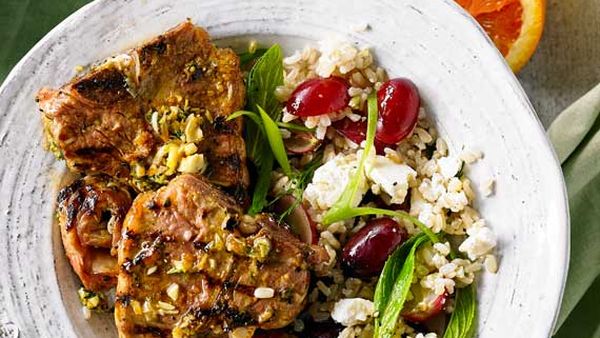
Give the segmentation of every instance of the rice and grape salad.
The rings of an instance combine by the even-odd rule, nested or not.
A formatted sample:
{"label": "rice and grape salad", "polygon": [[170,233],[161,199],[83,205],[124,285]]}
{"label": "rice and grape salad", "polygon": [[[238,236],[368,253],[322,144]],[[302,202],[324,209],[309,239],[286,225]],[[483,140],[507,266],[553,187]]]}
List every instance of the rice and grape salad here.
{"label": "rice and grape salad", "polygon": [[[277,198],[291,194],[298,198],[293,223],[305,212],[315,230],[314,238],[329,254],[328,270],[312,282],[305,313],[293,323],[293,332],[321,338],[320,332],[335,332],[326,336],[351,337],[371,337],[376,336],[422,338],[441,337],[446,326],[462,326],[451,315],[458,304],[475,313],[475,282],[480,271],[495,273],[499,267],[494,252],[496,237],[472,205],[476,198],[471,182],[465,173],[467,167],[482,159],[483,154],[477,151],[451,152],[420,105],[416,88],[408,79],[390,79],[385,70],[375,64],[371,50],[340,41],[323,41],[316,47],[307,47],[283,58],[284,75],[283,84],[275,89],[276,98],[282,103],[281,123],[306,127],[314,135],[308,136],[299,128],[279,128],[291,157],[289,163],[300,171],[312,166],[312,177],[308,183],[289,177],[279,168],[272,173],[270,196]],[[411,119],[403,109],[410,109],[413,91],[417,94],[415,118],[406,135],[396,135],[396,141],[385,143],[376,134],[373,148],[366,154],[368,97],[378,95],[379,113],[377,133],[385,133],[385,117],[403,127],[406,122],[394,119]],[[364,208],[358,217],[328,217],[328,212],[338,209],[351,184],[355,194],[348,199],[345,211]],[[381,104],[388,98],[387,109],[399,108],[401,117],[389,116]],[[490,179],[482,189],[484,197],[493,194],[494,182]],[[424,229],[414,222],[415,218],[430,231],[423,238]],[[345,95],[343,107],[336,100]],[[466,328],[473,329],[473,317]],[[400,102],[392,102],[396,93],[399,97]],[[379,209],[392,211],[383,216]],[[338,83],[322,83],[334,78]],[[396,211],[408,216],[395,215]],[[463,298],[457,301],[457,293]]]}

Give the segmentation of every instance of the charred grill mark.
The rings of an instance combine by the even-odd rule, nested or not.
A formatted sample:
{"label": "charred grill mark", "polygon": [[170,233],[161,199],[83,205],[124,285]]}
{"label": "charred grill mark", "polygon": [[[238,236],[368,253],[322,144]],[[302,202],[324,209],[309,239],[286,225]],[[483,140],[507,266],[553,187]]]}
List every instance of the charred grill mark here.
{"label": "charred grill mark", "polygon": [[124,240],[137,240],[139,237],[139,235],[133,231],[131,230],[127,230],[129,231],[126,231],[123,237]]}
{"label": "charred grill mark", "polygon": [[[94,214],[98,199],[98,196],[91,186],[86,186],[87,193],[85,195],[85,199],[84,197],[83,202],[81,205],[80,211],[87,214]],[[103,213],[107,211],[105,210],[104,209]],[[110,220],[110,215],[109,218]]]}
{"label": "charred grill mark", "polygon": [[125,294],[121,295],[116,296],[115,300],[118,304],[119,303],[124,306],[128,306],[130,303],[132,299],[131,295]]}
{"label": "charred grill mark", "polygon": [[237,215],[231,217],[226,221],[225,228],[227,230],[232,231],[238,226],[239,222],[239,220]]}
{"label": "charred grill mark", "polygon": [[76,180],[68,186],[60,190],[57,197],[57,204],[61,204],[67,200],[72,194],[80,188],[83,182],[81,179],[77,179],[79,180]]}
{"label": "charred grill mark", "polygon": [[231,134],[235,133],[235,131],[232,127],[230,123],[226,121],[226,117],[224,116],[217,116],[214,120],[213,125],[214,131],[219,134]]}
{"label": "charred grill mark", "polygon": [[253,317],[248,314],[229,307],[225,309],[224,316],[231,326],[235,327],[246,326],[251,325],[256,323],[256,321]]}
{"label": "charred grill mark", "polygon": [[150,67],[155,61],[155,57],[163,55],[167,50],[167,44],[164,36],[158,36],[154,42],[146,45],[141,48],[139,54],[140,55],[139,59],[141,64],[146,68]]}
{"label": "charred grill mark", "polygon": [[236,184],[235,186],[231,187],[223,187],[222,190],[224,191],[235,199],[235,201],[241,205],[244,205],[246,202],[248,197],[248,193],[245,187],[241,184]]}
{"label": "charred grill mark", "polygon": [[154,52],[160,55],[164,53],[166,51],[167,47],[164,36],[159,36],[157,41],[144,47],[143,50],[145,52],[149,51]]}
{"label": "charred grill mark", "polygon": [[165,237],[157,233],[151,235],[150,238],[154,238],[151,244],[142,245],[142,249],[136,254],[132,260],[128,259],[123,263],[122,267],[126,272],[131,273],[134,267],[143,264],[144,260],[154,255],[155,253],[160,252],[159,250],[164,247],[164,243],[173,240],[169,237]]}
{"label": "charred grill mark", "polygon": [[105,104],[108,103],[113,103],[131,96],[127,89],[127,83],[126,76],[120,71],[114,68],[99,70],[93,77],[85,77],[76,82],[73,86],[76,91],[82,96],[92,101]]}
{"label": "charred grill mark", "polygon": [[137,325],[138,324],[134,325],[133,330],[134,334],[140,334],[138,335],[149,334],[158,337],[168,337],[170,333],[170,329],[169,331],[164,331],[158,327]]}
{"label": "charred grill mark", "polygon": [[132,261],[130,259],[126,259],[124,263],[121,265],[121,269],[126,272],[126,273],[131,274],[134,266]]}
{"label": "charred grill mark", "polygon": [[83,196],[81,195],[80,191],[76,191],[75,196],[67,206],[66,209],[66,224],[65,226],[67,231],[69,231],[74,227],[77,220],[77,214],[83,200]]}
{"label": "charred grill mark", "polygon": [[112,156],[112,153],[113,147],[87,147],[83,148],[80,148],[74,151],[75,155],[83,157],[90,157],[99,154],[104,153],[108,154]]}

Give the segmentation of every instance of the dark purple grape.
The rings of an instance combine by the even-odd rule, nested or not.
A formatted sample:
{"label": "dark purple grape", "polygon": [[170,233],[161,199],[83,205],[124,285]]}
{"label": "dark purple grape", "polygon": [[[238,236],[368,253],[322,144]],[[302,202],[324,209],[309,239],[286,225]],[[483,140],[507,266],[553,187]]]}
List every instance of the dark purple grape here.
{"label": "dark purple grape", "polygon": [[305,322],[305,333],[304,337],[313,338],[337,338],[340,332],[342,331],[343,327],[340,325],[331,321],[325,322]]}
{"label": "dark purple grape", "polygon": [[342,250],[341,263],[346,273],[352,276],[364,278],[374,276],[380,273],[388,257],[396,247],[405,241],[408,237],[406,230],[391,218],[384,217],[371,220],[348,241]]}

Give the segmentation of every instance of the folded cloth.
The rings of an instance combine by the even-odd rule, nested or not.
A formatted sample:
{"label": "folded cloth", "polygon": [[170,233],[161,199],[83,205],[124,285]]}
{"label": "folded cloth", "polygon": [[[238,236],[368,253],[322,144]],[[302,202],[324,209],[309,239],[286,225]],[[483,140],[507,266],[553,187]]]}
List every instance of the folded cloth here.
{"label": "folded cloth", "polygon": [[600,209],[600,85],[598,85],[562,112],[549,128],[548,133],[561,162],[568,192],[571,220],[571,250],[569,272],[560,313],[556,326],[557,333],[555,337],[575,338],[600,337],[600,289]]}

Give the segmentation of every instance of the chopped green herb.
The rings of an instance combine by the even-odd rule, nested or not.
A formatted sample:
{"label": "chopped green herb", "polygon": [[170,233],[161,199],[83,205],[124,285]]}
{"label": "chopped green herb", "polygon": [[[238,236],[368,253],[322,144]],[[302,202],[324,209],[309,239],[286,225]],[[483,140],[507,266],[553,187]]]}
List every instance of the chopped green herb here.
{"label": "chopped green herb", "polygon": [[339,199],[325,215],[322,222],[327,225],[350,218],[366,215],[386,215],[407,220],[414,224],[434,242],[439,242],[438,237],[426,226],[416,218],[403,211],[396,211],[384,209],[365,207],[352,207],[352,203],[355,199],[356,194],[361,181],[365,179],[364,174],[364,170],[365,162],[373,147],[377,118],[377,99],[375,95],[371,94],[368,99],[368,116],[366,144],[362,155],[360,159],[357,171],[348,184]]}
{"label": "chopped green herb", "polygon": [[[265,51],[256,62],[248,74],[247,85],[247,103],[246,110],[256,112],[260,105],[271,120],[278,121],[281,114],[281,106],[274,94],[275,89],[283,83],[283,58],[280,46],[276,44]],[[265,207],[267,194],[270,182],[270,177],[274,162],[273,152],[269,148],[269,142],[259,123],[246,125],[245,136],[248,156],[255,165],[259,175],[254,190],[251,205],[249,209],[249,214],[255,214],[259,212]],[[261,50],[256,50],[252,55],[259,55]],[[236,117],[243,115],[253,117],[244,113],[239,113]]]}
{"label": "chopped green herb", "polygon": [[323,223],[326,225],[352,217],[353,211],[355,209],[352,205],[361,182],[365,179],[364,170],[365,163],[374,145],[374,139],[377,120],[377,97],[373,92],[368,98],[368,118],[366,144],[363,152],[356,172],[344,190],[337,202],[328,210],[323,219]]}
{"label": "chopped green herb", "polygon": [[292,170],[287,155],[281,134],[277,125],[270,117],[262,108],[261,106],[256,106],[259,112],[262,119],[262,125],[273,154],[275,158],[278,162],[282,169],[284,173],[288,177],[292,175]]}
{"label": "chopped green herb", "polygon": [[281,128],[282,128],[294,131],[307,132],[312,132],[316,129],[314,128],[310,128],[297,124],[293,123],[277,122],[277,125]]}
{"label": "chopped green herb", "polygon": [[461,165],[459,170],[455,176],[459,178],[462,178],[463,174],[464,176],[465,162],[463,161],[461,161]]}

